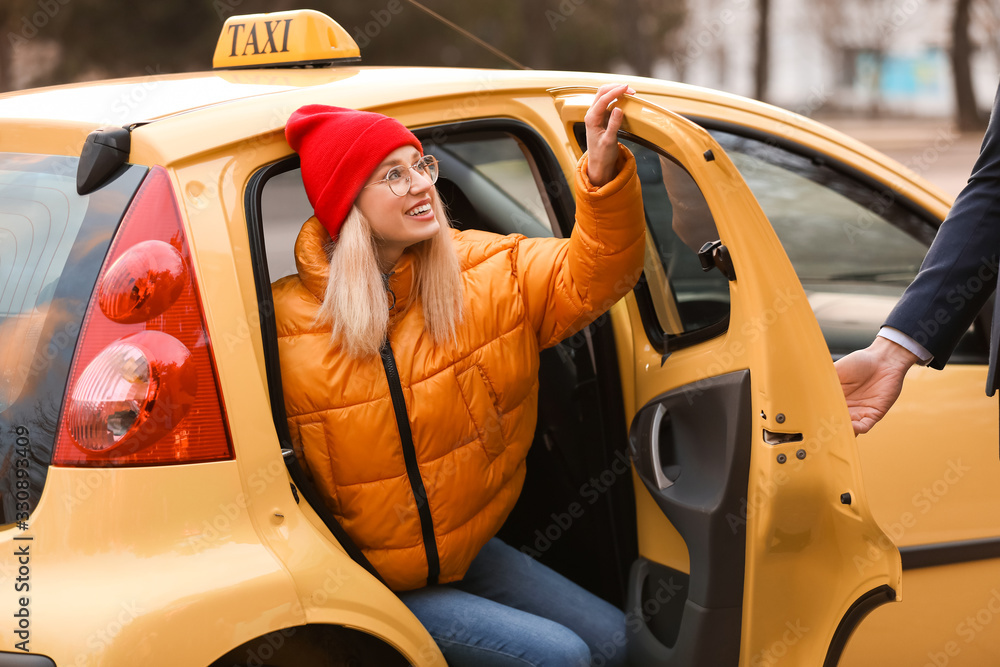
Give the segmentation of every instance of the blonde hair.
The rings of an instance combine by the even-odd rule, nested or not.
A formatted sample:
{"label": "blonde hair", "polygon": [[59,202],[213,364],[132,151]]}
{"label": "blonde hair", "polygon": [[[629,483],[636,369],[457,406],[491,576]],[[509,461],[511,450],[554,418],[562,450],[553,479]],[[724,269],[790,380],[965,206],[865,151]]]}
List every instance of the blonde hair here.
{"label": "blonde hair", "polygon": [[[378,241],[368,221],[357,207],[353,205],[329,254],[329,276],[323,300],[316,318],[318,323],[331,325],[331,342],[341,345],[350,356],[362,358],[378,354],[387,337],[389,318],[389,304],[376,252]],[[406,251],[414,253],[414,276],[413,295],[421,301],[426,330],[436,344],[455,342],[457,324],[462,320],[462,291],[459,259],[452,244],[450,226],[439,198],[434,196],[433,205],[436,217],[441,223],[439,231],[434,237],[418,243]]]}

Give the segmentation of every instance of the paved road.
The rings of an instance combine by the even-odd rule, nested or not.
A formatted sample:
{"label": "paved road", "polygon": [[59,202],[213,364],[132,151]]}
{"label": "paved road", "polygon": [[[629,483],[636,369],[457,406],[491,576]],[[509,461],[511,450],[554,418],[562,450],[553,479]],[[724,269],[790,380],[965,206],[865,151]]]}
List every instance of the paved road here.
{"label": "paved road", "polygon": [[952,196],[956,196],[965,184],[978,155],[982,137],[981,133],[959,134],[950,122],[939,120],[903,120],[893,119],[877,121],[849,118],[818,118],[818,120],[864,142],[898,161],[929,180]]}

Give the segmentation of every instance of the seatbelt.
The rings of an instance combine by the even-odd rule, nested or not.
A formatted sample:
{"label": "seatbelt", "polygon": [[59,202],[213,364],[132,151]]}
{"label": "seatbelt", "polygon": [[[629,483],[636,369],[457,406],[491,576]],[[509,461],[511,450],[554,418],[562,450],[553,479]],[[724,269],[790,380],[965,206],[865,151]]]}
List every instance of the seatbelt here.
{"label": "seatbelt", "polygon": [[380,351],[394,409],[397,426],[400,437],[407,474],[416,503],[428,565],[427,585],[432,585],[438,582],[440,571],[440,561],[435,539],[433,525],[424,485],[420,474],[398,371],[388,338],[387,337]]}

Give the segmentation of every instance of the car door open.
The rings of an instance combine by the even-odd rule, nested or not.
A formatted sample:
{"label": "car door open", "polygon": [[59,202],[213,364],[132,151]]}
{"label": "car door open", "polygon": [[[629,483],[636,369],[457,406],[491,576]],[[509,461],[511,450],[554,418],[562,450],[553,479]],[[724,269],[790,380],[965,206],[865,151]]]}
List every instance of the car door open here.
{"label": "car door open", "polygon": [[[646,210],[648,238],[644,280],[612,310],[634,469],[640,556],[630,573],[628,615],[630,656],[641,665],[754,665],[760,664],[835,665],[854,626],[876,605],[899,598],[901,570],[898,551],[873,518],[867,504],[853,432],[841,389],[822,335],[799,281],[760,207],[720,146],[703,129],[651,103],[630,96],[620,102],[625,114],[620,140],[635,154]],[[593,97],[593,89],[563,88],[550,91],[570,137],[580,139],[583,117]]]}

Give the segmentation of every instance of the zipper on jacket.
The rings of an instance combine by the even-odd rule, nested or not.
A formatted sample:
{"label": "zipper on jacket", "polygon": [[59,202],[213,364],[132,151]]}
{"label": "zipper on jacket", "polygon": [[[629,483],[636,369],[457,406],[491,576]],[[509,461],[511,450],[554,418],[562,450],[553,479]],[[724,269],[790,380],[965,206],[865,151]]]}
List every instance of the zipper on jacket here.
{"label": "zipper on jacket", "polygon": [[394,272],[394,271],[386,274],[382,274],[383,283],[385,289],[391,297],[391,301],[388,308],[390,311],[394,309],[396,302],[396,296],[390,285],[390,279]]}
{"label": "zipper on jacket", "polygon": [[388,383],[398,429],[402,444],[402,449],[408,478],[417,506],[428,566],[427,584],[432,585],[438,582],[440,571],[440,561],[435,539],[433,525],[425,488],[418,467],[416,454],[408,419],[402,388],[390,343],[387,338],[381,349],[380,354]]}

